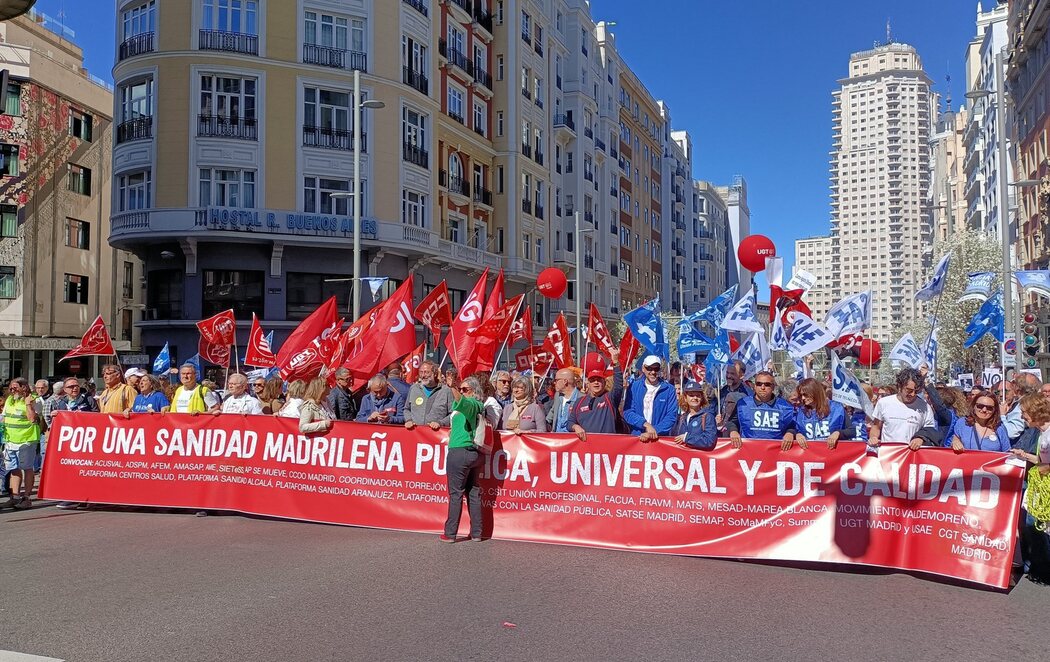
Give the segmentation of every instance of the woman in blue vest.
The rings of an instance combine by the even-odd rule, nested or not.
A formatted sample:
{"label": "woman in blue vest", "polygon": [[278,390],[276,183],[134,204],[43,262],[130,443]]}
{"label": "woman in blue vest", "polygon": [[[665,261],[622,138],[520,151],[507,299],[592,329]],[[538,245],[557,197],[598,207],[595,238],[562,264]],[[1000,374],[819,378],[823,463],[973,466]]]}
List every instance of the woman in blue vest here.
{"label": "woman in blue vest", "polygon": [[959,417],[944,443],[958,453],[967,450],[980,450],[996,452],[1009,452],[1011,447],[1006,427],[1002,423],[998,398],[993,391],[986,390],[971,398],[970,406],[971,412],[969,416]]}
{"label": "woman in blue vest", "polygon": [[[741,448],[742,439],[782,440],[782,450],[789,450],[795,441],[795,408],[785,400],[776,395],[776,382],[772,372],[764,371],[755,374],[754,387],[754,395],[742,397],[726,422],[733,448]],[[804,440],[799,443],[804,449],[806,445]]]}
{"label": "woman in blue vest", "polygon": [[710,402],[704,386],[691,380],[684,383],[681,401],[682,412],[672,432],[676,444],[687,446],[696,449],[709,450],[715,447],[717,435],[715,419],[716,415],[714,407]]}
{"label": "woman in blue vest", "polygon": [[798,385],[800,404],[796,414],[796,426],[798,430],[796,439],[803,448],[807,440],[826,439],[829,450],[835,448],[846,424],[844,407],[840,403],[829,400],[824,385],[811,378],[806,378]]}

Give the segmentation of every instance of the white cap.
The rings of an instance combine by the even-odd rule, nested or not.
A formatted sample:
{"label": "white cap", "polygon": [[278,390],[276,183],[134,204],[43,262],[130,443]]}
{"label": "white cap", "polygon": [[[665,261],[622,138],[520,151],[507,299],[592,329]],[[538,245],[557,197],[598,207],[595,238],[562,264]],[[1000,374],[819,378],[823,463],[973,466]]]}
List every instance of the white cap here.
{"label": "white cap", "polygon": [[131,377],[134,376],[142,377],[148,375],[142,368],[133,367],[126,370],[124,374],[125,381]]}
{"label": "white cap", "polygon": [[655,364],[662,365],[662,360],[659,356],[655,355],[647,355],[643,361],[642,366],[649,366]]}

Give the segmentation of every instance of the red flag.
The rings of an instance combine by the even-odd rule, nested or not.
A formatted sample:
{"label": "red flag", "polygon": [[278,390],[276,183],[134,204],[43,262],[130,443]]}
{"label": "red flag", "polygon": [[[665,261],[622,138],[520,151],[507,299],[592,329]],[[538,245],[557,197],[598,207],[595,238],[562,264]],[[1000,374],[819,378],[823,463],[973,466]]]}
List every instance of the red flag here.
{"label": "red flag", "polygon": [[236,323],[233,310],[229,309],[196,323],[203,339],[208,343],[214,345],[223,345],[227,346],[235,344]]}
{"label": "red flag", "polygon": [[509,334],[509,343],[513,345],[520,340],[525,340],[529,345],[533,345],[533,333],[531,317],[531,307],[526,305],[522,314],[511,326]]}
{"label": "red flag", "polygon": [[518,295],[507,302],[492,315],[487,315],[484,322],[478,327],[467,332],[479,339],[484,338],[498,343],[506,339],[512,326],[516,322],[515,318],[524,295]]}
{"label": "red flag", "polygon": [[449,333],[444,342],[446,348],[453,363],[456,367],[461,376],[468,376],[476,372],[475,337],[468,335],[468,331],[481,325],[483,318],[483,310],[482,301],[485,291],[488,268],[482,274],[476,284],[451,323]]}
{"label": "red flag", "polygon": [[301,322],[284,343],[276,356],[276,365],[280,370],[280,377],[287,382],[296,379],[311,379],[319,374],[326,362],[319,357],[322,341],[328,343],[337,331],[337,305],[334,295]]}
{"label": "red flag", "polygon": [[411,353],[409,353],[402,362],[402,378],[407,383],[416,383],[420,367],[425,358],[426,346],[426,342],[419,344]]}
{"label": "red flag", "polygon": [[558,369],[574,366],[570,338],[566,322],[563,314],[559,314],[554,323],[548,332],[544,341],[544,347],[554,355],[554,364]]}
{"label": "red flag", "polygon": [[785,310],[796,310],[804,312],[810,317],[809,308],[800,300],[805,293],[805,289],[783,290],[779,285],[770,285],[770,323],[774,323],[776,311],[779,307]]}
{"label": "red flag", "polygon": [[515,359],[517,368],[522,371],[527,370],[531,370],[536,374],[545,375],[556,358],[549,350],[546,345],[535,345],[527,348],[517,353]]}
{"label": "red flag", "polygon": [[484,319],[486,320],[495,315],[499,309],[505,305],[504,280],[504,271],[501,269],[498,274],[484,310]]}
{"label": "red flag", "polygon": [[247,366],[262,368],[271,368],[275,366],[276,362],[276,358],[270,348],[256,314],[252,313],[252,324],[248,340],[244,363]]}
{"label": "red flag", "polygon": [[98,355],[116,355],[111,339],[101,315],[96,319],[86,331],[79,344],[67,353],[60,361],[79,356]]}
{"label": "red flag", "polygon": [[599,311],[595,305],[591,302],[588,324],[588,336],[589,341],[595,344],[599,351],[607,357],[611,359],[611,353],[615,346],[608,329]]}
{"label": "red flag", "polygon": [[358,337],[358,348],[354,356],[343,365],[357,378],[368,379],[375,375],[383,368],[411,351],[416,345],[416,334],[412,309],[413,279],[411,273],[398,289],[382,304],[382,309],[375,317],[369,328]]}
{"label": "red flag", "polygon": [[225,345],[209,343],[202,335],[199,339],[198,351],[202,359],[225,368],[228,368],[230,364],[230,345]]}
{"label": "red flag", "polygon": [[626,329],[620,343],[620,354],[619,361],[622,372],[626,375],[629,371],[629,366],[636,360],[641,347],[640,343],[635,338],[630,330]]}
{"label": "red flag", "polygon": [[435,340],[440,337],[441,328],[450,326],[452,321],[451,307],[447,284],[444,280],[419,303],[414,312],[415,318],[421,322],[432,334]]}

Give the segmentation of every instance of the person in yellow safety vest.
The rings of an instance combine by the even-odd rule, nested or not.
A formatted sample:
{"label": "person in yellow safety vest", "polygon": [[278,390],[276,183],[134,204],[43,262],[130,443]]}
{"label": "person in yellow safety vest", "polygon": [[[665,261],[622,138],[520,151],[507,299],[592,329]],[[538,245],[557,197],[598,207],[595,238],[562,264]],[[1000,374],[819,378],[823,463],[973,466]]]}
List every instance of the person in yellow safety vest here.
{"label": "person in yellow safety vest", "polygon": [[4,401],[3,410],[3,427],[5,446],[4,452],[5,470],[11,472],[10,483],[12,497],[0,507],[12,507],[18,509],[30,508],[31,504],[30,496],[34,487],[35,479],[34,469],[40,437],[40,428],[38,422],[38,415],[30,396],[31,391],[26,379],[19,377],[10,381],[9,394]]}
{"label": "person in yellow safety vest", "polygon": [[203,385],[197,383],[197,375],[195,367],[188,363],[182,365],[179,372],[181,384],[176,390],[172,398],[170,411],[174,413],[188,413],[192,415],[208,412],[213,412],[219,409],[221,402],[217,394]]}

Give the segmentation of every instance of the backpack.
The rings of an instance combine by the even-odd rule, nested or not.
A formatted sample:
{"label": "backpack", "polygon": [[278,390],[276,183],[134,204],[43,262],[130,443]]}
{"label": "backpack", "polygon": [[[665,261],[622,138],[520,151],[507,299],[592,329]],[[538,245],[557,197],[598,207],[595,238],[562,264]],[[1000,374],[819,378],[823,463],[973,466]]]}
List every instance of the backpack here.
{"label": "backpack", "polygon": [[473,445],[478,452],[488,455],[493,451],[494,445],[494,435],[490,426],[484,414],[484,409],[478,415],[473,437]]}

